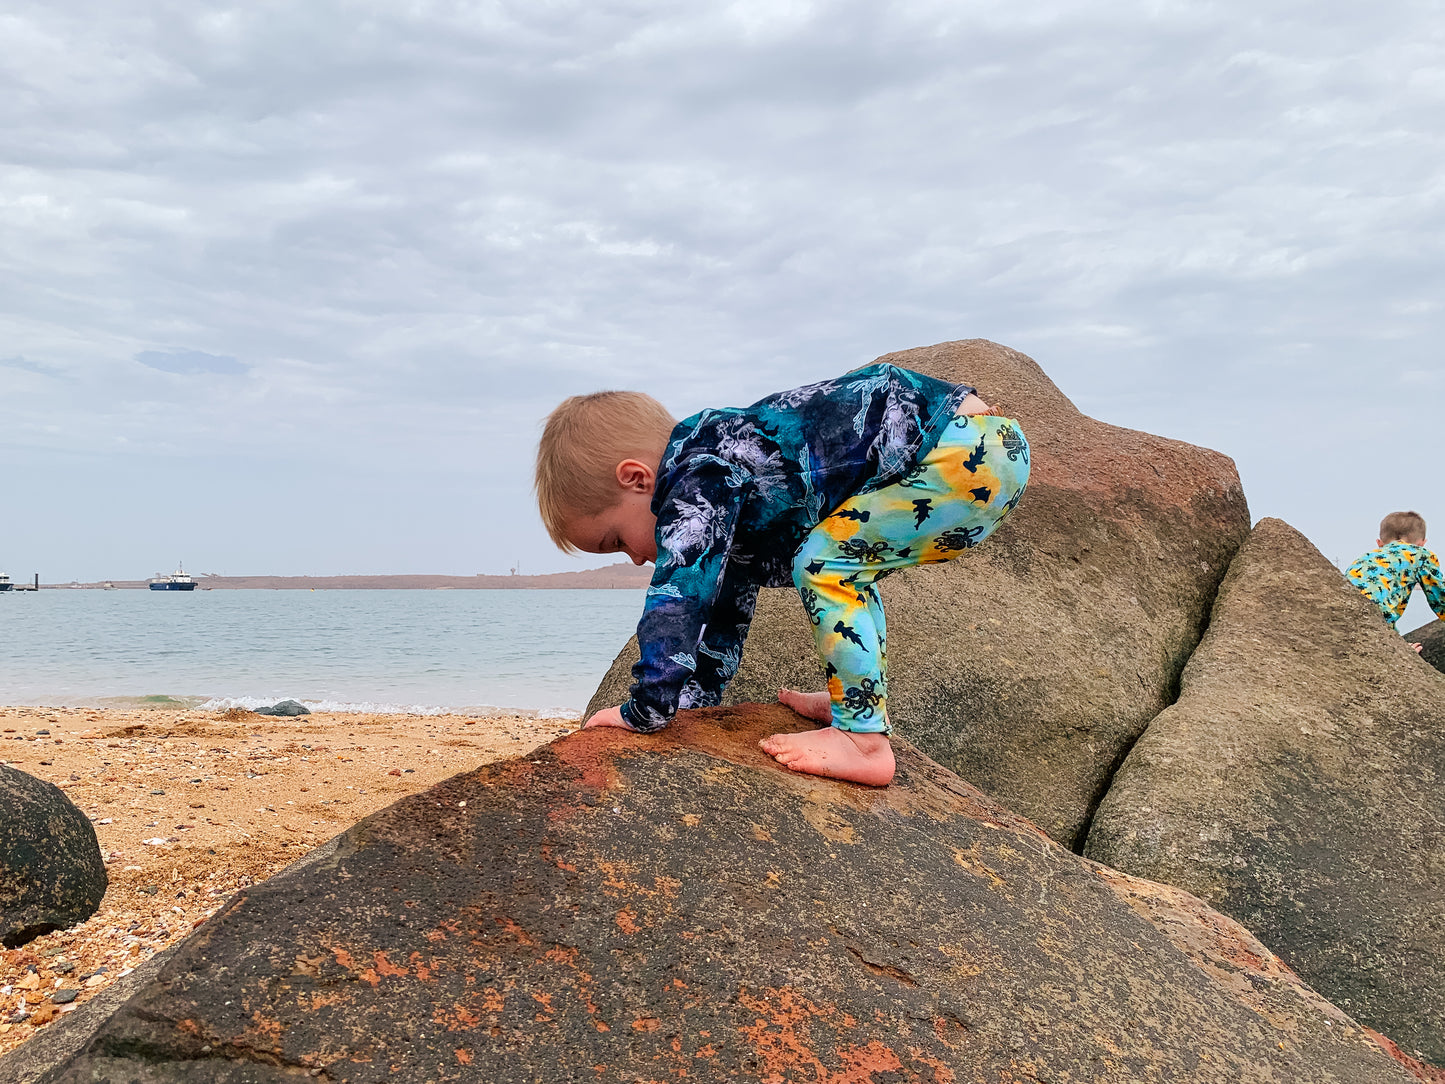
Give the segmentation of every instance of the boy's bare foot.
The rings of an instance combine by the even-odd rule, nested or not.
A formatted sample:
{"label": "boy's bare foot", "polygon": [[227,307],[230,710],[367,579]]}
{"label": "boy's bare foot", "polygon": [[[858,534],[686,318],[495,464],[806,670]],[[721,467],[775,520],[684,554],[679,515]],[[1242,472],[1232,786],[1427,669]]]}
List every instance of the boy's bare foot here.
{"label": "boy's bare foot", "polygon": [[830,724],[832,719],[831,698],[827,691],[808,693],[787,689],[781,689],[778,694],[778,701],[804,717],[825,724]]}
{"label": "boy's bare foot", "polygon": [[774,734],[760,741],[760,747],[779,763],[793,771],[877,786],[887,786],[895,774],[895,759],[887,735],[880,733],[853,733],[829,726],[812,731]]}

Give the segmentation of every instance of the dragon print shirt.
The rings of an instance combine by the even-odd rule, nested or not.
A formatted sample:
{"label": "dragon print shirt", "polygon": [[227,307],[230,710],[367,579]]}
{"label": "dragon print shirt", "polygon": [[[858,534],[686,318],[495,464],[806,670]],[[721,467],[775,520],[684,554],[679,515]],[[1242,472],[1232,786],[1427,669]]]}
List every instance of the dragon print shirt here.
{"label": "dragon print shirt", "polygon": [[1421,587],[1430,606],[1437,616],[1445,620],[1445,588],[1436,556],[1427,548],[1400,541],[1394,541],[1361,556],[1345,573],[1349,581],[1379,607],[1387,622],[1393,627],[1404,614],[1411,594],[1416,585]]}
{"label": "dragon print shirt", "polygon": [[928,454],[972,387],[948,383],[888,364],[876,364],[835,379],[775,394],[745,408],[707,409],[683,421],[673,430],[659,467],[651,509],[657,517],[657,559],[638,630],[641,659],[633,668],[634,686],[621,714],[633,728],[647,733],[667,726],[678,708],[714,704],[737,667],[759,586],[791,585],[793,558],[811,529],[852,496],[900,481]]}

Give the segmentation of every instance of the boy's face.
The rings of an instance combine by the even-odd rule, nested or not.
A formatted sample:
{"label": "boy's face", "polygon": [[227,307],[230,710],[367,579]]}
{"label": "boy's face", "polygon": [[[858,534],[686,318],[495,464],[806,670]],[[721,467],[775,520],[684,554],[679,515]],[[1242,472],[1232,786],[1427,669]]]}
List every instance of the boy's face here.
{"label": "boy's face", "polygon": [[651,467],[634,460],[626,460],[618,465],[619,494],[617,502],[598,514],[579,518],[568,525],[567,538],[574,546],[585,552],[602,554],[618,552],[625,553],[637,566],[656,560],[656,518],[651,509],[656,474]]}

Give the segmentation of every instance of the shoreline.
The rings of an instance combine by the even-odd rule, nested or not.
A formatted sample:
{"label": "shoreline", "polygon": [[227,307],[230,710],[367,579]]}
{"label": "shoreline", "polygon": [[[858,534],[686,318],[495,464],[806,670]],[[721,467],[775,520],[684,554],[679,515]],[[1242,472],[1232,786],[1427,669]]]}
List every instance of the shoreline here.
{"label": "shoreline", "polygon": [[[295,722],[310,716],[369,715],[427,718],[450,716],[479,720],[503,717],[562,723],[578,721],[582,710],[560,706],[529,708],[495,705],[465,705],[455,706],[314,700],[297,697],[220,697],[201,695],[150,694],[130,696],[57,695],[54,699],[32,697],[13,704],[0,703],[0,712],[30,709],[38,711],[145,712],[168,711],[206,713],[240,709],[264,718]],[[268,716],[256,709],[275,705],[292,699],[308,709],[309,716]],[[4,751],[0,746],[0,761]]]}
{"label": "shoreline", "polygon": [[[435,574],[300,576],[227,576],[204,573],[195,576],[197,590],[611,590],[644,589],[651,581],[652,567],[620,563],[597,569],[536,575],[483,575],[463,576]],[[38,590],[147,590],[150,580],[104,580],[92,582],[41,583]]]}
{"label": "shoreline", "polygon": [[[44,935],[17,949],[0,949],[0,1055],[13,1049],[203,923],[240,890],[277,873],[363,818],[401,798],[484,763],[519,756],[576,728],[576,720],[503,713],[487,716],[351,712],[272,718],[234,707],[227,710],[57,707],[0,705],[0,761],[61,788],[94,824],[110,883],[98,913],[76,927]],[[54,1000],[57,991],[77,991],[67,1004]]]}

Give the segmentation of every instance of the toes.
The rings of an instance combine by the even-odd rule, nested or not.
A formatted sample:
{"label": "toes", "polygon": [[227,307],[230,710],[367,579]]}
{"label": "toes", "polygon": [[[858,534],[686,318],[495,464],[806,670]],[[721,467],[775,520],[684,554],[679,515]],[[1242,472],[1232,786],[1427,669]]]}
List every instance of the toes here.
{"label": "toes", "polygon": [[793,743],[787,740],[789,735],[782,734],[772,736],[759,742],[760,747],[770,756],[781,763],[788,763],[795,760],[802,755],[802,751]]}

